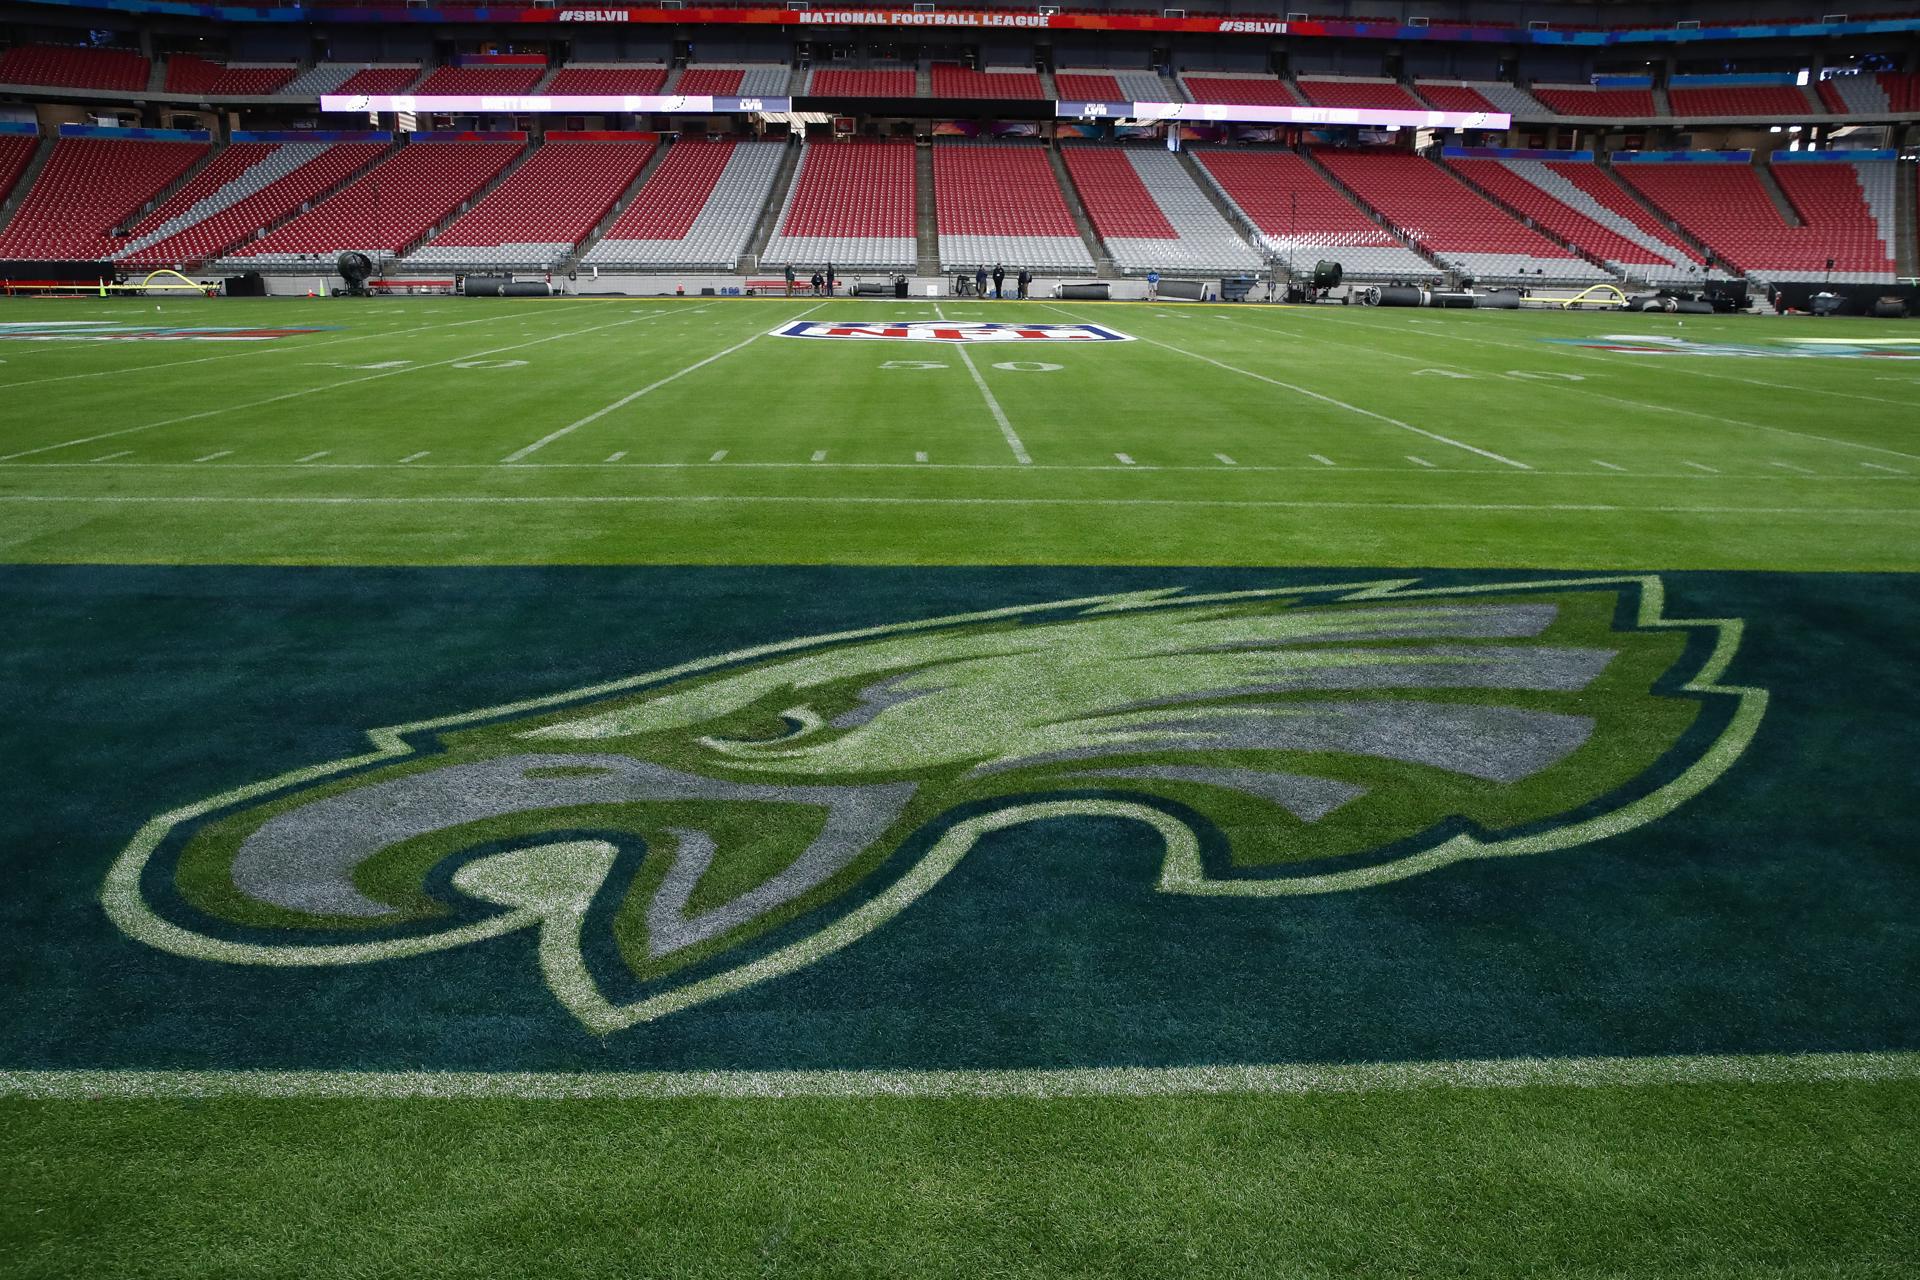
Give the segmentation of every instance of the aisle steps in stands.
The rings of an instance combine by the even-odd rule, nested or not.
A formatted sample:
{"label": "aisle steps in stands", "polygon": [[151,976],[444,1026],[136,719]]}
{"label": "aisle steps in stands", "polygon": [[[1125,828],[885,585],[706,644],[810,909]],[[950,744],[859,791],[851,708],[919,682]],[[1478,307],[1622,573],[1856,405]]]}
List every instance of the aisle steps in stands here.
{"label": "aisle steps in stands", "polygon": [[123,236],[190,184],[195,182],[228,152],[230,145],[215,141],[196,162],[139,208],[131,212],[114,229],[115,234]]}
{"label": "aisle steps in stands", "polygon": [[931,142],[918,142],[916,146],[916,223],[917,273],[922,276],[937,276],[941,269],[937,220],[933,146]]}
{"label": "aisle steps in stands", "polygon": [[[1553,226],[1506,199],[1496,190],[1477,179],[1472,165],[1436,159],[1436,163],[1474,192],[1503,211],[1510,217],[1544,236],[1562,248],[1610,274],[1619,274],[1621,266],[1593,250],[1591,241],[1584,247]],[[1499,161],[1483,161],[1496,165]]]}
{"label": "aisle steps in stands", "polygon": [[248,240],[262,239],[356,184],[393,155],[399,144],[390,143],[385,145],[376,145],[377,149],[361,164],[335,182],[328,185],[307,200],[302,201],[283,213],[264,222]]}
{"label": "aisle steps in stands", "polygon": [[0,193],[0,235],[4,234],[9,224],[52,154],[56,140],[51,138],[41,138],[26,165],[9,191]]}
{"label": "aisle steps in stands", "polygon": [[1915,169],[1920,167],[1910,163],[1896,164],[1894,190],[1896,275],[1909,281],[1920,275],[1920,232],[1916,207],[1920,202],[1920,192],[1915,181]]}
{"label": "aisle steps in stands", "polygon": [[1228,200],[1206,173],[1189,150],[1184,148],[1174,155],[1197,188],[1214,207],[1224,221],[1230,226],[1259,254],[1263,248],[1258,230],[1243,213]]}
{"label": "aisle steps in stands", "polygon": [[1755,164],[1752,168],[1761,186],[1787,226],[1797,228],[1805,225],[1805,220],[1778,183],[1771,169],[1766,164]]}
{"label": "aisle steps in stands", "polygon": [[491,177],[427,227],[417,236],[398,250],[398,256],[403,257],[419,250],[490,196],[516,173],[543,145],[537,136],[519,148],[510,160]]}
{"label": "aisle steps in stands", "polygon": [[749,243],[749,253],[756,268],[761,264],[768,243],[778,225],[779,218],[798,169],[802,148],[799,143],[789,142],[783,146],[780,162]]}
{"label": "aisle steps in stands", "polygon": [[1094,262],[1097,275],[1104,278],[1119,275],[1118,268],[1097,235],[1076,189],[1057,145],[1050,145],[1047,149],[1048,159],[1063,198],[1085,245]]}
{"label": "aisle steps in stands", "polygon": [[647,161],[605,214],[582,239],[574,255],[562,264],[564,270],[576,270],[587,255],[603,238],[634,200],[659,167],[674,144],[673,138],[664,134]]}

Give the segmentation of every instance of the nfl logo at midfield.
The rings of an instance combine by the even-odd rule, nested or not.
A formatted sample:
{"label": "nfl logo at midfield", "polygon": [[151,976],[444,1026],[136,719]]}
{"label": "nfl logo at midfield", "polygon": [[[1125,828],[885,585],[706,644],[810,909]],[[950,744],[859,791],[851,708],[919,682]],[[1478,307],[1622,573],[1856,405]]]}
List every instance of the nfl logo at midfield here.
{"label": "nfl logo at midfield", "polygon": [[820,339],[962,342],[1041,342],[1132,341],[1131,336],[1101,326],[1087,323],[1055,324],[1031,324],[961,321],[907,321],[885,322],[851,321],[793,321],[772,331],[772,336]]}

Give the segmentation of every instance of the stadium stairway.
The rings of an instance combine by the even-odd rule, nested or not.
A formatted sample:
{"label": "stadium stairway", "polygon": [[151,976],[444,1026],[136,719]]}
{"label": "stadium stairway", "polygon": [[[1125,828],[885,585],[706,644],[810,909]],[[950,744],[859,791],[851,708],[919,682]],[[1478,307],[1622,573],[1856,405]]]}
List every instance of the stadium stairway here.
{"label": "stadium stairway", "polygon": [[1084,274],[1095,267],[1061,194],[1048,160],[1046,144],[1038,141],[941,140],[933,148],[934,196],[940,265],[946,271],[969,270],[983,263],[1003,263],[1011,273],[1024,266],[1038,272]]}
{"label": "stadium stairway", "polygon": [[1902,279],[1912,279],[1920,275],[1920,231],[1916,224],[1920,221],[1915,206],[1920,203],[1920,190],[1913,179],[1912,166],[1902,165],[1897,171],[1905,175],[1896,181],[1894,190],[1896,239],[1895,246],[1896,272]]}
{"label": "stadium stairway", "polygon": [[0,235],[4,235],[13,217],[53,152],[55,140],[51,138],[43,138],[38,141],[25,165],[9,190],[0,190]]}
{"label": "stadium stairway", "polygon": [[774,233],[798,168],[802,148],[798,143],[790,142],[783,146],[780,163],[766,197],[754,232],[749,241],[749,258],[756,269],[760,266],[768,243]]}
{"label": "stadium stairway", "polygon": [[510,160],[489,179],[428,226],[420,235],[400,248],[395,256],[403,258],[421,249],[490,196],[524,166],[543,144],[541,138],[535,137],[517,151]]}
{"label": "stadium stairway", "polygon": [[1381,224],[1351,193],[1330,182],[1298,153],[1290,150],[1208,148],[1192,152],[1200,175],[1251,229],[1259,246],[1286,264],[1290,275],[1320,259],[1340,261],[1348,277],[1371,280],[1430,276],[1439,268],[1418,253],[1396,231]]}
{"label": "stadium stairway", "polygon": [[917,97],[924,99],[932,97],[932,75],[929,63],[922,62],[916,69],[916,85],[915,92]]}
{"label": "stadium stairway", "polygon": [[930,140],[916,143],[916,208],[917,274],[923,277],[940,275],[940,269],[933,150]]}
{"label": "stadium stairway", "polygon": [[568,272],[577,271],[587,255],[604,237],[619,218],[632,203],[661,164],[675,141],[671,136],[663,135],[646,162],[625,189],[616,198],[612,206],[581,240],[572,256],[563,261],[560,269]]}
{"label": "stadium stairway", "polygon": [[[1529,227],[1569,252],[1587,261],[1599,269],[1613,275],[1621,274],[1621,266],[1592,250],[1593,239],[1589,238],[1586,248],[1547,222],[1506,199],[1497,191],[1477,179],[1468,165],[1435,157],[1432,161],[1470,189],[1517,221]],[[1481,162],[1499,165],[1498,161]]]}
{"label": "stadium stairway", "polygon": [[[390,143],[385,145],[373,144],[373,150],[363,162],[333,182],[328,184],[311,196],[263,222],[247,237],[248,241],[267,236],[311,209],[331,199],[340,192],[354,185],[391,156],[400,144]],[[243,241],[237,246],[230,246],[224,251],[229,254],[247,242]],[[334,144],[340,146],[353,144]]]}
{"label": "stadium stairway", "polygon": [[1752,169],[1761,186],[1787,226],[1797,228],[1805,225],[1805,220],[1780,185],[1770,166],[1765,164],[1755,164]]}
{"label": "stadium stairway", "polygon": [[1064,200],[1086,247],[1095,264],[1096,274],[1103,279],[1120,275],[1114,262],[1095,232],[1091,221],[1067,170],[1059,148],[1057,144],[1047,147],[1047,156]]}
{"label": "stadium stairway", "polygon": [[1201,185],[1173,155],[1159,148],[1072,143],[1062,156],[1110,256],[1122,272],[1139,275],[1153,270],[1172,275],[1207,276],[1258,271],[1263,257],[1218,210]]}
{"label": "stadium stairway", "polygon": [[1430,266],[1436,274],[1444,274],[1450,269],[1422,244],[1407,235],[1380,211],[1344,182],[1324,164],[1311,148],[1302,147],[1295,153],[1327,183],[1342,195],[1362,213]]}
{"label": "stadium stairway", "polygon": [[195,163],[155,194],[139,208],[130,212],[113,230],[116,235],[124,235],[190,185],[199,181],[202,175],[222,160],[231,148],[229,143],[215,141]]}
{"label": "stadium stairway", "polygon": [[1596,153],[1596,166],[1611,186],[1666,231],[1703,258],[1712,251],[1706,243],[1671,215],[1649,199],[1632,184],[1624,180],[1609,161],[1605,152]]}
{"label": "stadium stairway", "polygon": [[1655,115],[1664,118],[1671,118],[1673,114],[1672,104],[1666,86],[1655,84],[1651,90],[1656,110]]}

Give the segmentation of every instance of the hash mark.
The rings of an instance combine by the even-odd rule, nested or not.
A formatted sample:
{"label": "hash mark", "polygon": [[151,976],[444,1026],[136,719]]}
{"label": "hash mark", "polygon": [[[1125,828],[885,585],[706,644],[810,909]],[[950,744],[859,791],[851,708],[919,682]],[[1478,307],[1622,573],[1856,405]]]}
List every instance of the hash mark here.
{"label": "hash mark", "polygon": [[1408,460],[1420,466],[1428,468],[1434,468],[1435,464],[1422,458],[1411,455],[1406,455]]}
{"label": "hash mark", "polygon": [[330,451],[323,450],[311,454],[297,460],[297,463],[308,463],[329,456]]}
{"label": "hash mark", "polygon": [[1594,460],[1594,464],[1598,466],[1613,471],[1624,471],[1625,469],[1615,464],[1601,460]]}
{"label": "hash mark", "polygon": [[1121,464],[1131,466],[1136,464],[1129,454],[1124,453],[1116,453],[1113,455]]}
{"label": "hash mark", "polygon": [[1231,457],[1222,453],[1217,453],[1213,456],[1223,464],[1229,466],[1233,466],[1238,465],[1235,460]]}
{"label": "hash mark", "polygon": [[1862,467],[1903,475],[1908,473],[1900,469],[1871,462],[1861,462]]}
{"label": "hash mark", "polygon": [[617,462],[627,456],[626,451],[616,451],[605,460],[610,463]]}
{"label": "hash mark", "polygon": [[1769,465],[1782,469],[1810,475],[1815,473],[1809,469],[1793,464],[1777,461],[1770,461]]}
{"label": "hash mark", "polygon": [[1690,467],[1703,472],[1714,474],[1719,474],[1718,470],[1709,466],[1695,462],[1683,460],[1683,465]]}
{"label": "hash mark", "polygon": [[817,450],[811,456],[811,461],[817,463],[826,461],[828,455],[826,450]]}
{"label": "hash mark", "polygon": [[420,451],[400,459],[400,463],[404,464],[414,462],[429,455],[430,451]]}
{"label": "hash mark", "polygon": [[722,449],[717,451],[710,457],[710,461],[715,463],[723,461],[728,456],[728,450]]}
{"label": "hash mark", "polygon": [[930,460],[927,452],[922,451],[915,453],[915,461],[918,463],[926,463]]}
{"label": "hash mark", "polygon": [[134,452],[130,450],[124,450],[117,452],[108,454],[92,459],[93,462],[103,462],[127,456]]}
{"label": "hash mark", "polygon": [[1334,461],[1329,458],[1316,453],[1308,455],[1310,458],[1326,466],[1332,467],[1337,465]]}
{"label": "hash mark", "polygon": [[194,462],[199,463],[209,462],[229,455],[234,451],[230,450],[222,450],[194,459]]}

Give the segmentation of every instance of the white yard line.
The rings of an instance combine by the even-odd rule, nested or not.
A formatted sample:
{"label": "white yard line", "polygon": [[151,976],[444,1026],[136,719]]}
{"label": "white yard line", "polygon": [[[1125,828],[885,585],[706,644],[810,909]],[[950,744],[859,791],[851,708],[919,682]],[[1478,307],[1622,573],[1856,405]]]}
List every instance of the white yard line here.
{"label": "white yard line", "polygon": [[1871,508],[1638,505],[1615,503],[1483,503],[1194,498],[922,497],[854,495],[128,495],[50,495],[0,494],[0,504],[169,505],[349,506],[402,505],[532,505],[771,504],[794,505],[1143,507],[1488,512],[1635,512],[1694,515],[1796,515],[1822,519],[1887,518],[1910,520],[1920,515],[1920,508]]}
{"label": "white yard line", "polygon": [[[972,360],[964,341],[951,344],[961,359],[1018,464],[1030,466],[1032,459],[1003,409]],[[946,320],[943,308],[937,305],[934,309],[937,319]]]}
{"label": "white yard line", "polygon": [[[1221,361],[1148,337],[1139,337],[1140,340],[1222,369],[1261,381],[1363,417],[1368,418],[1516,469],[1531,470],[1529,465],[1493,452],[1411,424],[1266,375],[1227,364]],[[1081,323],[1092,323],[1058,308],[1050,308]]]}
{"label": "white yard line", "polygon": [[1832,1081],[1894,1081],[1920,1078],[1920,1052],[1894,1051],[1846,1053],[1543,1057],[1356,1063],[1255,1064],[1169,1067],[1020,1068],[1006,1069],[591,1072],[274,1070],[0,1070],[0,1097],[41,1100],[262,1098],[481,1099],[539,1100],[721,1098],[1028,1098],[1350,1094],[1432,1089],[1607,1088],[1675,1084],[1781,1084]]}
{"label": "white yard line", "polygon": [[[517,463],[541,449],[665,386],[739,351],[766,336],[766,332],[757,332],[745,340],[692,364],[628,394],[596,411],[562,427],[510,454],[500,461],[507,464]],[[781,322],[785,324],[805,317],[826,304],[821,303]]]}
{"label": "white yard line", "polygon": [[253,401],[231,404],[132,427],[117,429],[58,443],[0,455],[0,463],[101,440],[325,393],[345,387],[467,361],[637,323],[675,313],[659,312],[645,316],[555,334],[510,345],[348,379],[315,387],[304,388]]}

